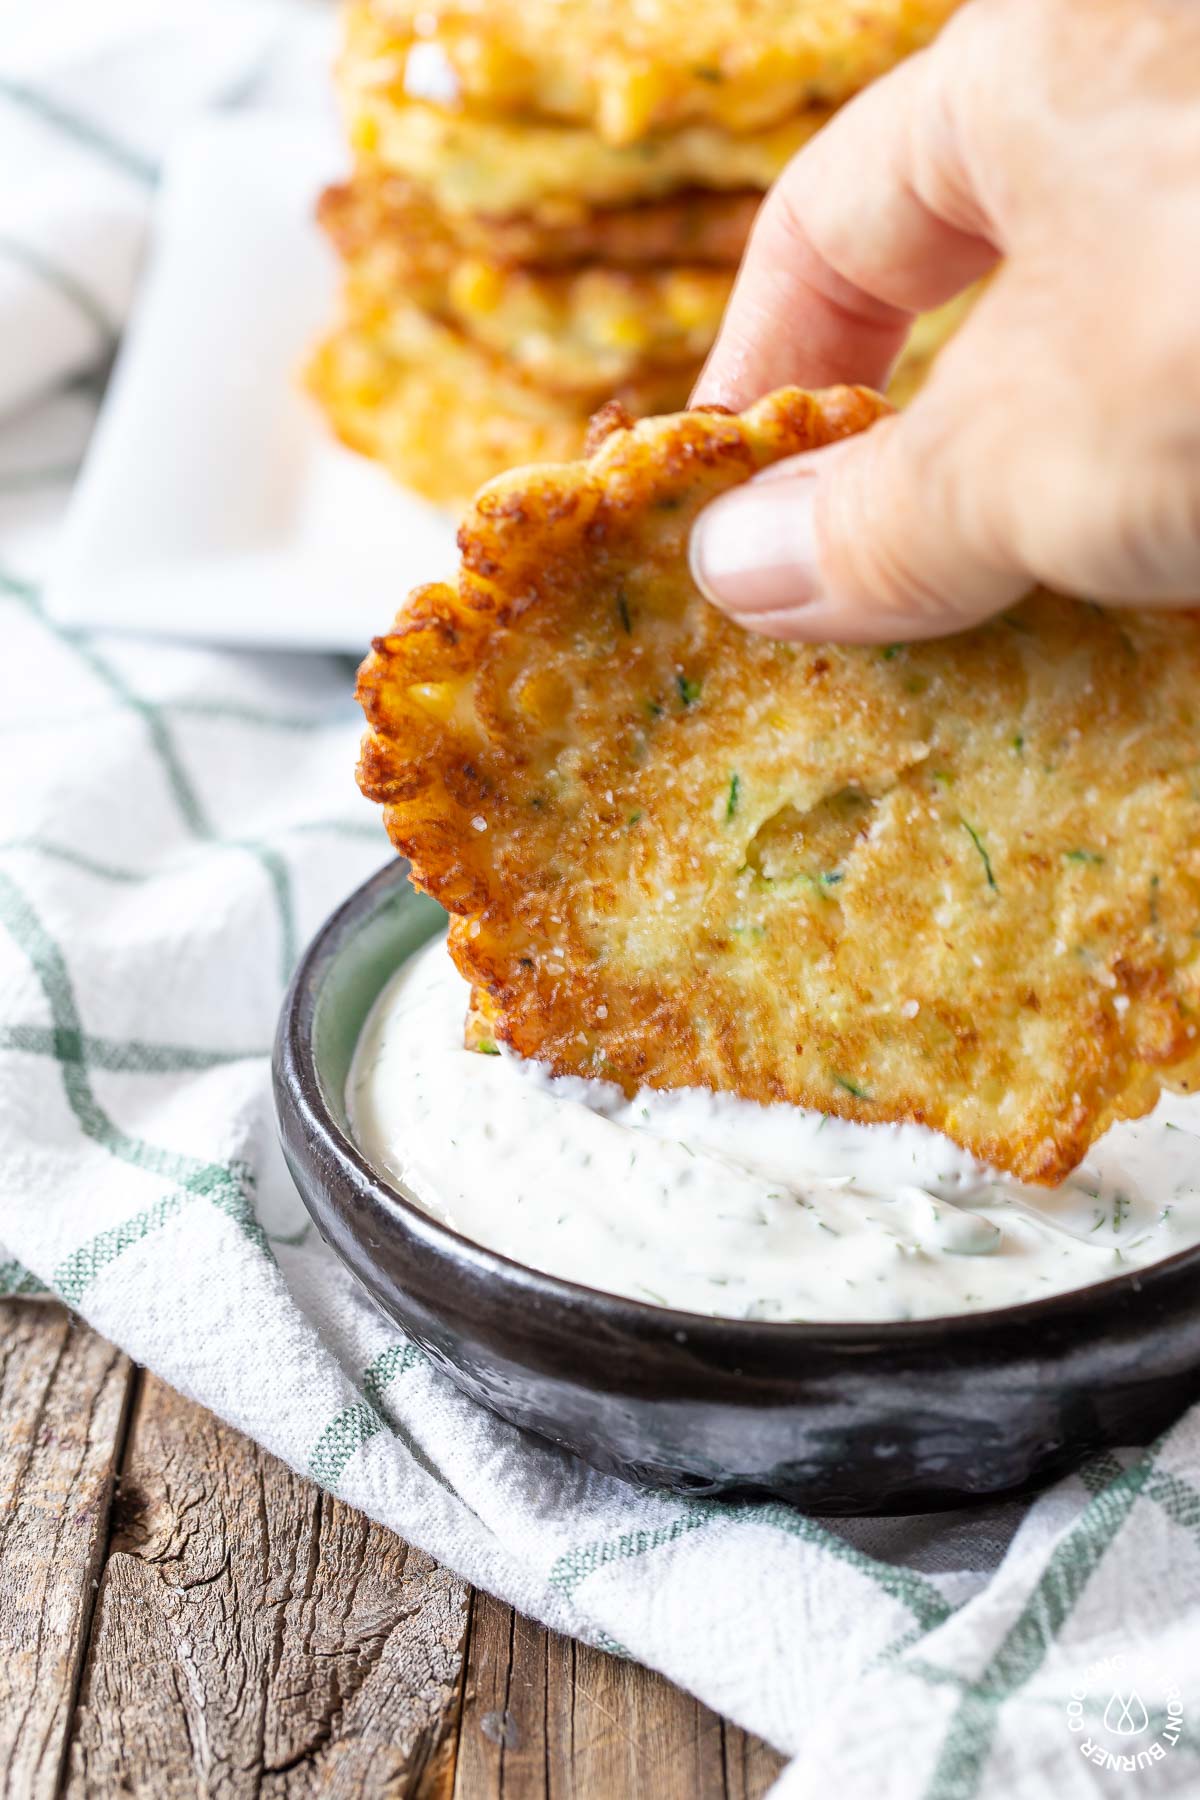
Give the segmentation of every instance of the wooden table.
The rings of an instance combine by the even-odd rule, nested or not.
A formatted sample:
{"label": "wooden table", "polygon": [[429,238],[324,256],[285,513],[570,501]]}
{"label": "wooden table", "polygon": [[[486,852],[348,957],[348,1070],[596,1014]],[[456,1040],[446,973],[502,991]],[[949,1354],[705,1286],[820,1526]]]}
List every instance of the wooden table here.
{"label": "wooden table", "polygon": [[551,1633],[442,1569],[428,1557],[317,1488],[142,1370],[54,1304],[0,1301],[0,1796],[29,1800],[65,1793],[171,1800],[176,1796],[397,1796],[441,1800],[758,1800],[782,1765],[775,1754],[655,1675]]}

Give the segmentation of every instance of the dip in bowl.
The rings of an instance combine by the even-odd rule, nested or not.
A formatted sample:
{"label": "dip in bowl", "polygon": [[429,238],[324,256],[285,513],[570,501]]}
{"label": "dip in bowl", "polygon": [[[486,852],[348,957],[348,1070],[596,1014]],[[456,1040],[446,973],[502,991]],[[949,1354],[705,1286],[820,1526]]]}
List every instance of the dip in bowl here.
{"label": "dip in bowl", "polygon": [[1200,1392],[1200,1192],[1200,1150],[1180,1101],[1151,1121],[1117,1129],[1073,1181],[1048,1196],[997,1179],[947,1142],[915,1128],[860,1127],[693,1093],[626,1100],[605,1084],[553,1083],[508,1058],[457,1050],[463,989],[437,949],[416,961],[445,925],[440,907],[413,893],[399,861],[370,880],[323,927],[299,967],[281,1018],[273,1071],[283,1147],[302,1196],[322,1232],[384,1310],[467,1391],[502,1415],[629,1479],[690,1491],[768,1492],[824,1513],[914,1511],[1024,1490],[1056,1476],[1105,1445],[1148,1441]]}

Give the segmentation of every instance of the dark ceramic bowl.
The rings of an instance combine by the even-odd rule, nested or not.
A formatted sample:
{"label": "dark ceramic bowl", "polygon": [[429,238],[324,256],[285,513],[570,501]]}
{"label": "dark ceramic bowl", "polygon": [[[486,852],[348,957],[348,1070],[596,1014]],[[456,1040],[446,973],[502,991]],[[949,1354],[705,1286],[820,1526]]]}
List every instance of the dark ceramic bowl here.
{"label": "dark ceramic bowl", "polygon": [[523,1267],[438,1223],[366,1163],[349,1136],[343,1093],[355,1041],[371,1004],[395,968],[442,925],[441,909],[408,887],[404,865],[396,862],[367,882],[326,923],[299,966],[281,1016],[274,1060],[275,1093],[284,1152],[301,1194],[319,1229],[389,1318],[424,1347],[456,1384],[495,1412],[630,1480],[694,1492],[747,1491],[777,1495],[827,1514],[917,1511],[1019,1492],[1066,1472],[1099,1447],[1148,1441],[1200,1394],[1200,1248],[1079,1292],[972,1316],[874,1326],[741,1322],[691,1315],[608,1295]]}

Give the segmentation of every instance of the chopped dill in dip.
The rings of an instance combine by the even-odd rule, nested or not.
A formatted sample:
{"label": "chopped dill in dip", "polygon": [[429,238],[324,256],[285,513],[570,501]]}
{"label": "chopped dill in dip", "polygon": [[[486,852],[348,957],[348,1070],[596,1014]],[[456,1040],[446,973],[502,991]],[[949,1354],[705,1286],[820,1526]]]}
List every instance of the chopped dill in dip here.
{"label": "chopped dill in dip", "polygon": [[706,1090],[642,1091],[630,1101],[613,1084],[552,1076],[506,1051],[484,1056],[462,1046],[467,990],[439,938],[403,967],[381,995],[364,1027],[347,1086],[352,1130],[371,1163],[407,1189],[428,1212],[464,1235],[527,1265],[603,1290],[691,1312],[744,1319],[881,1322],[980,1311],[1098,1282],[1200,1242],[1200,1098],[1165,1098],[1150,1118],[1114,1127],[1067,1182],[1055,1190],[1032,1188],[985,1168],[942,1136],[917,1126],[860,1125],[785,1105],[763,1106]]}

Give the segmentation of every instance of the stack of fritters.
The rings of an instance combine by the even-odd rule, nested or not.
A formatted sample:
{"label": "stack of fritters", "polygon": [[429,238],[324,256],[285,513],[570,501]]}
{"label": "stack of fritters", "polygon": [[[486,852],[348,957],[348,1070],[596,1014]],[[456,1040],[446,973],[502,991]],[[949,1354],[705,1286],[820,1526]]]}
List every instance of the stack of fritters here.
{"label": "stack of fritters", "polygon": [[355,160],[351,180],[322,197],[321,218],[345,262],[342,321],[315,354],[309,379],[340,437],[433,499],[454,503],[509,465],[577,456],[589,414],[614,397],[637,416],[681,407],[714,336],[759,197],[792,153],[828,117],[830,110],[932,35],[958,0],[446,0],[351,0],[338,78]]}

